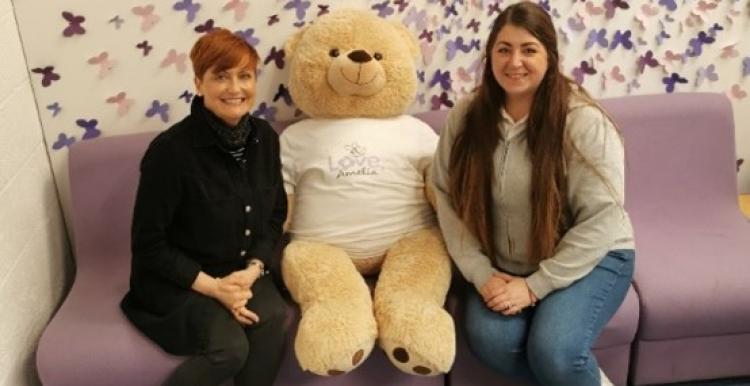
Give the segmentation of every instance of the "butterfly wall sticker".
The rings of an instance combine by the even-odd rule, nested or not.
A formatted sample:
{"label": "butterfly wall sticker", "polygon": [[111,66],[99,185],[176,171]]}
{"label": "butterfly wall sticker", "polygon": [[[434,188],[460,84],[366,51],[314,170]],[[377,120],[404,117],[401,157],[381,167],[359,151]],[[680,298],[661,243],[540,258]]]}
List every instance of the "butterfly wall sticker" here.
{"label": "butterfly wall sticker", "polygon": [[145,117],[149,118],[157,116],[161,119],[162,122],[167,123],[169,122],[169,111],[170,107],[168,103],[162,103],[157,100],[153,100],[150,106],[145,113]]}
{"label": "butterfly wall sticker", "polygon": [[186,11],[186,19],[190,24],[194,21],[198,12],[201,8],[201,3],[195,3],[191,0],[180,0],[173,5],[173,9],[176,11]]}
{"label": "butterfly wall sticker", "polygon": [[245,18],[246,12],[248,8],[249,2],[241,0],[232,0],[223,6],[222,10],[227,11],[234,11],[234,21],[241,21]]}
{"label": "butterfly wall sticker", "polygon": [[64,11],[61,16],[68,22],[68,26],[63,30],[62,35],[66,37],[71,37],[77,35],[83,35],[86,31],[82,24],[85,20],[85,16],[77,16],[70,12]]}
{"label": "butterfly wall sticker", "polygon": [[36,74],[41,74],[42,78],[41,83],[43,87],[49,87],[53,82],[61,79],[60,75],[54,72],[54,66],[47,66],[43,67],[33,68],[31,71]]}

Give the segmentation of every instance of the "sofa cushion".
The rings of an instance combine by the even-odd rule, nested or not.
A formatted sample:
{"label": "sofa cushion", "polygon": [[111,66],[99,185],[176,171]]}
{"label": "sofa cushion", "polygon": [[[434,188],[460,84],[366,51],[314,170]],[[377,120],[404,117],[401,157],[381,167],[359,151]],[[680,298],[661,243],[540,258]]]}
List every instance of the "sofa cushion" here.
{"label": "sofa cushion", "polygon": [[624,134],[626,149],[626,206],[634,224],[636,247],[636,267],[634,281],[641,300],[641,320],[639,334],[640,340],[655,340],[748,333],[750,329],[750,226],[738,211],[733,116],[730,102],[723,94],[691,93],[685,94],[644,96],[603,100],[603,104],[612,115]]}

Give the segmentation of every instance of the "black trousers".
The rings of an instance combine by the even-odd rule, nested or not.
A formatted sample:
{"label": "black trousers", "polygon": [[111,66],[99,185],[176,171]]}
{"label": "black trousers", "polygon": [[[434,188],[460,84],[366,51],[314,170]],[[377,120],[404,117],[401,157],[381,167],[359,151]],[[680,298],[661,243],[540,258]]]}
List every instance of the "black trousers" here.
{"label": "black trousers", "polygon": [[246,307],[259,315],[259,322],[250,326],[244,326],[237,322],[229,311],[217,301],[201,295],[206,311],[210,313],[205,336],[196,340],[198,354],[186,359],[169,377],[163,386],[219,386],[233,377],[235,386],[271,386],[276,378],[283,355],[286,330],[286,304],[270,276],[265,276],[258,279],[252,287],[253,295]]}

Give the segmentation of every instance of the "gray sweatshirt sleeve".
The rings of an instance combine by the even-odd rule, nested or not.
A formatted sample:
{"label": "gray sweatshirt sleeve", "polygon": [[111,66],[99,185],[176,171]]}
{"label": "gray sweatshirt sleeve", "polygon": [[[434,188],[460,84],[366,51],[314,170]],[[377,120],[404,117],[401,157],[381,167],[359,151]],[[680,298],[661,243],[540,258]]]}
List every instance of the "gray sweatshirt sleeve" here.
{"label": "gray sweatshirt sleeve", "polygon": [[449,253],[464,277],[473,284],[479,290],[496,270],[492,265],[488,257],[480,251],[480,246],[476,238],[469,232],[452,207],[448,194],[448,169],[451,148],[457,132],[461,131],[461,122],[469,102],[465,100],[460,102],[451,110],[441,133],[437,149],[432,163],[432,181],[436,199],[436,209],[441,230]]}
{"label": "gray sweatshirt sleeve", "polygon": [[632,229],[624,207],[624,147],[616,129],[608,118],[592,105],[574,109],[569,113],[566,134],[568,143],[572,145],[570,152],[566,154],[567,163],[568,203],[574,224],[567,230],[558,244],[552,257],[542,261],[538,270],[526,279],[531,290],[541,299],[554,290],[566,287],[591,272],[611,247],[624,241],[632,241]]}

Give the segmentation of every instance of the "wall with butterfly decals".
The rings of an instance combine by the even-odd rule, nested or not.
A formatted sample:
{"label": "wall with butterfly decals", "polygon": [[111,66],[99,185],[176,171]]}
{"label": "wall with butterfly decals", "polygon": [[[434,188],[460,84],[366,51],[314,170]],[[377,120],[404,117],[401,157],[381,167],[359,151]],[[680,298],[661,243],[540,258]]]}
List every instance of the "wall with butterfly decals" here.
{"label": "wall with butterfly decals", "polygon": [[[423,56],[418,73],[420,88],[411,112],[449,108],[472,89],[481,69],[481,50],[492,21],[501,9],[515,0],[350,0],[344,3],[327,0],[221,0],[132,0],[51,2],[44,0],[17,0],[14,4],[52,164],[60,181],[65,181],[66,148],[75,142],[105,136],[164,129],[186,114],[193,94],[188,52],[196,37],[218,25],[236,32],[257,48],[261,57],[256,115],[272,120],[290,120],[298,115],[286,87],[284,41],[300,27],[327,12],[344,6],[369,10],[384,18],[404,23],[418,39]],[[750,0],[584,0],[562,1],[539,0],[557,24],[564,70],[599,98],[635,94],[710,91],[727,93],[735,106],[740,184],[742,192],[750,192],[750,167],[740,167],[742,160],[750,158],[750,40],[740,38],[750,35]],[[63,202],[67,202],[67,193],[62,188]]]}

